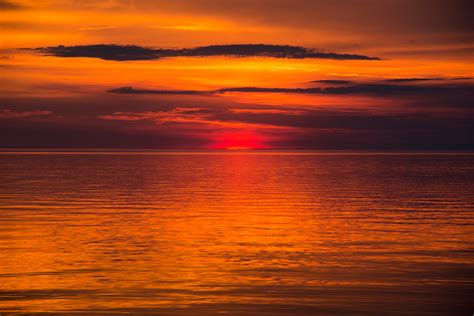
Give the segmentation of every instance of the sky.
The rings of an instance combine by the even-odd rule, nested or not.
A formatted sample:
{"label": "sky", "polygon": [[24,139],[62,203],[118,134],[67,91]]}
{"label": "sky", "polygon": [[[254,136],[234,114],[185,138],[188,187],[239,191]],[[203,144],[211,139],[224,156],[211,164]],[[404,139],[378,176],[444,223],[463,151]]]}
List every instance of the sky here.
{"label": "sky", "polygon": [[474,18],[474,2],[455,0],[176,0],[0,0],[0,148],[120,148],[223,149],[310,149],[473,150]]}

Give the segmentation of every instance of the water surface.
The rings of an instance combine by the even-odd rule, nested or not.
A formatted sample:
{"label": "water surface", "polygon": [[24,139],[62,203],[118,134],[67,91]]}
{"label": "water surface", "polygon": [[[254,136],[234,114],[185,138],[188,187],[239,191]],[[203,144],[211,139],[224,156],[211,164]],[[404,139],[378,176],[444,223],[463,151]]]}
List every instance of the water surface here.
{"label": "water surface", "polygon": [[0,153],[0,312],[4,315],[55,313],[63,315],[141,315],[454,315],[472,315],[473,270],[474,154],[415,154],[280,152],[36,152]]}

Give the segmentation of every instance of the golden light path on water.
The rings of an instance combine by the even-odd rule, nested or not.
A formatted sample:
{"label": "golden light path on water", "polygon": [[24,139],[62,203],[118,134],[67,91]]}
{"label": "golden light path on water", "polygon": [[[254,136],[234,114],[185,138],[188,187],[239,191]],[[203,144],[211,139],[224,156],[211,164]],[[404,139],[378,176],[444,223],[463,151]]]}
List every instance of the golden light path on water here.
{"label": "golden light path on water", "polygon": [[387,315],[441,314],[469,310],[469,292],[472,288],[472,229],[474,157],[470,154],[408,154],[219,151],[215,152],[132,152],[0,153],[0,313],[55,312],[61,314],[93,314],[144,313],[167,315],[212,315],[222,313],[237,315],[299,315],[327,314],[376,315],[383,309]]}

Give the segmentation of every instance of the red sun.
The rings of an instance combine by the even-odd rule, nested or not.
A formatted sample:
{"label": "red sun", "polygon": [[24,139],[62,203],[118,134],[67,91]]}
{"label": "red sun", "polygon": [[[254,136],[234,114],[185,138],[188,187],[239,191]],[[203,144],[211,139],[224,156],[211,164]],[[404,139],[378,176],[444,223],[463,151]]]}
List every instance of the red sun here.
{"label": "red sun", "polygon": [[212,149],[242,150],[263,149],[270,148],[265,145],[265,140],[263,136],[259,135],[254,132],[242,131],[227,131],[225,132],[220,132],[215,135],[213,144],[209,147]]}

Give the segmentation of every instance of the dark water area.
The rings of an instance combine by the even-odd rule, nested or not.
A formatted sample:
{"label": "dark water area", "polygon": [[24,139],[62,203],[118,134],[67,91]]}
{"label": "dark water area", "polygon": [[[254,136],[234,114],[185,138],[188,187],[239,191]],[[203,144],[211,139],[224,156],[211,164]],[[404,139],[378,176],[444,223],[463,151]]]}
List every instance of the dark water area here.
{"label": "dark water area", "polygon": [[46,152],[0,153],[0,315],[142,315],[472,315],[474,284],[474,154],[461,154],[269,152]]}

